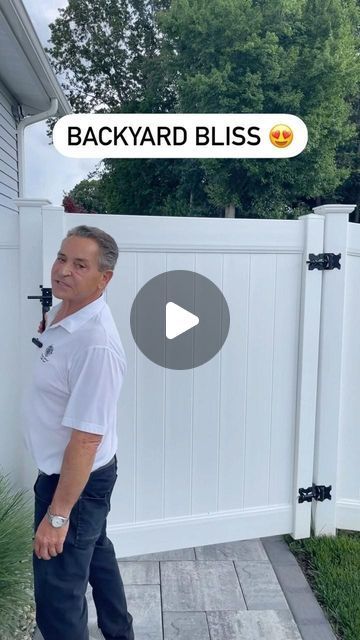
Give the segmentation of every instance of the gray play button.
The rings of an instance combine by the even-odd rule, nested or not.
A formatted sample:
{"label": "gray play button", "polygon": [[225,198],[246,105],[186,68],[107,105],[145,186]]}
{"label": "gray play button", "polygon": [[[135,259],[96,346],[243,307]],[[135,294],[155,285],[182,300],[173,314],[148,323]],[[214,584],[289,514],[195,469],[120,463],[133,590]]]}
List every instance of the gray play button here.
{"label": "gray play button", "polygon": [[132,334],[138,347],[145,356],[156,364],[170,369],[183,370],[197,367],[207,362],[215,356],[222,347],[227,337],[230,324],[230,317],[228,305],[221,291],[211,280],[193,271],[175,270],[160,274],[147,282],[138,293],[131,307],[130,322]]}

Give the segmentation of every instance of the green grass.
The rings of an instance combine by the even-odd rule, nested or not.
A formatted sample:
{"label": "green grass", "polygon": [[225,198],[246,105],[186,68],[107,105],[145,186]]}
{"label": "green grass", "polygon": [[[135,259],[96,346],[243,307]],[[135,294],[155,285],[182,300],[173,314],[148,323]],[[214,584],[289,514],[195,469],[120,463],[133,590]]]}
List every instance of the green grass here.
{"label": "green grass", "polygon": [[295,541],[289,536],[284,537],[290,549],[296,557],[319,603],[322,607],[336,635],[339,640],[360,640],[360,533],[338,529],[336,537],[325,536],[315,537]]}

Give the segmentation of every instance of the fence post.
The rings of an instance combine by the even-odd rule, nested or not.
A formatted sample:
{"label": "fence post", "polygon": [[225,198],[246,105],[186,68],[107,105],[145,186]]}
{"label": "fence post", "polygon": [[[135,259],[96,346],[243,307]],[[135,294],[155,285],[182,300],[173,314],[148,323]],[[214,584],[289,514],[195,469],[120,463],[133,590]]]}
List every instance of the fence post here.
{"label": "fence post", "polygon": [[[32,342],[32,337],[38,337],[37,328],[42,316],[42,309],[39,300],[28,300],[27,295],[41,296],[41,291],[39,287],[42,283],[43,271],[43,250],[42,217],[41,212],[42,206],[50,204],[47,199],[14,199],[19,211],[19,305],[20,313],[19,336],[20,360],[18,364],[20,404],[22,402],[24,389],[28,383],[35,352],[37,348]],[[23,452],[20,458],[18,471],[19,481],[23,486],[32,486],[34,473],[34,464],[24,446],[20,430],[16,434],[19,444],[19,450]]]}
{"label": "fence post", "polygon": [[299,348],[298,355],[298,376],[294,470],[294,508],[293,529],[291,534],[294,539],[310,537],[311,511],[311,502],[298,503],[299,488],[307,488],[312,485],[314,457],[314,441],[316,414],[316,390],[318,370],[318,359],[320,320],[321,292],[321,273],[317,271],[309,271],[307,263],[309,253],[319,253],[323,251],[324,222],[323,215],[309,214],[298,218],[303,221],[304,246],[303,257],[300,316]]}
{"label": "fence post", "polygon": [[313,482],[317,485],[332,486],[331,500],[313,501],[312,506],[313,529],[315,535],[336,535],[336,509],[338,450],[342,373],[342,364],[345,286],[346,282],[348,218],[356,205],[327,204],[313,208],[315,213],[323,215],[325,219],[324,238],[324,253],[341,254],[340,269],[326,270],[322,271],[322,286],[318,383]]}
{"label": "fence post", "polygon": [[[65,220],[64,207],[60,206],[50,206],[46,205],[42,207],[42,227],[43,249],[43,260],[42,264],[43,274],[43,286],[51,288],[51,268],[59,250],[62,242],[66,234],[65,229]],[[57,299],[52,303],[57,304]]]}

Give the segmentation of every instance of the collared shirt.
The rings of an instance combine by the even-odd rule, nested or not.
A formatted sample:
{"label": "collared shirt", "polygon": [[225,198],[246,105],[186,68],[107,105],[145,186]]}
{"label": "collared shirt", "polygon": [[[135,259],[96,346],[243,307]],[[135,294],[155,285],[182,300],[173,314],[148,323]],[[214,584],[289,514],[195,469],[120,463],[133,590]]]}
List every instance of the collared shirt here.
{"label": "collared shirt", "polygon": [[92,471],[107,463],[116,452],[118,443],[117,432],[117,404],[127,367],[126,356],[112,314],[103,296],[49,327],[60,306],[61,302],[50,310],[47,317],[47,327],[40,337],[43,345],[41,349],[36,348],[32,375],[23,397],[22,408],[22,432],[25,444],[31,453],[38,468],[47,474],[60,473],[65,449],[71,438],[72,429],[103,435],[95,457]]}

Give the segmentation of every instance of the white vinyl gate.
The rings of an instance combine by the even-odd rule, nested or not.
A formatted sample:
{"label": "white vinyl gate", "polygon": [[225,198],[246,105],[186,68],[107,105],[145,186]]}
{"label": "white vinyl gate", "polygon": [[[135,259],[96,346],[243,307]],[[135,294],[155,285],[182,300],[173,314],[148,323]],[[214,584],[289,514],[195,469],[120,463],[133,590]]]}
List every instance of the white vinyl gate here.
{"label": "white vinyl gate", "polygon": [[[353,226],[351,252],[360,267],[360,225],[347,223],[351,205],[327,205],[298,220],[207,219],[203,218],[69,214],[45,202],[20,200],[20,268],[22,377],[24,382],[35,349],[31,342],[41,315],[40,302],[27,300],[27,295],[40,295],[39,284],[50,288],[50,269],[67,230],[81,224],[100,227],[115,238],[121,253],[106,295],[127,355],[128,369],[118,404],[118,478],[113,494],[108,530],[118,556],[123,556],[289,533],[296,539],[310,536],[311,518],[316,533],[334,533],[338,526],[360,529],[359,477],[349,480],[350,469],[339,468],[339,461],[360,442],[353,426],[351,409],[345,426],[340,419],[347,409],[341,404],[344,377],[356,369],[358,385],[360,368],[351,360],[353,296],[346,302],[346,267],[348,260],[348,229]],[[189,270],[208,277],[224,294],[230,310],[230,330],[221,351],[205,365],[188,370],[169,370],[152,363],[136,346],[130,328],[130,310],[136,294],[147,281],[160,273],[178,269]],[[341,253],[341,269],[325,270],[309,269],[309,254]],[[312,484],[331,486],[331,500],[299,502],[299,491],[304,494]],[[24,484],[33,484],[34,469],[24,453]],[[348,335],[344,332],[345,304],[349,307]],[[349,340],[348,362],[345,367],[343,344]],[[338,496],[338,479],[346,492]],[[340,438],[341,426],[345,435],[343,444]],[[360,316],[359,304],[354,312]]]}

